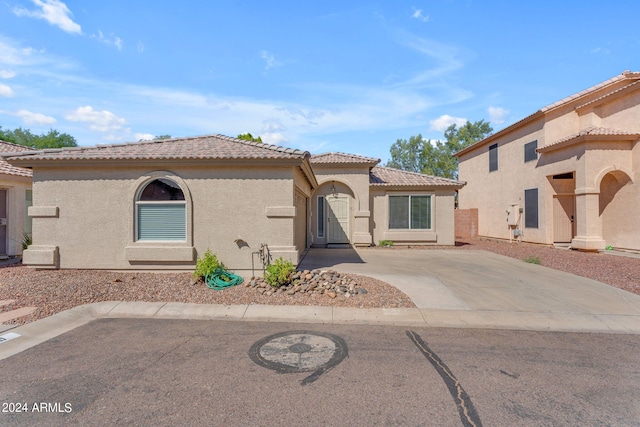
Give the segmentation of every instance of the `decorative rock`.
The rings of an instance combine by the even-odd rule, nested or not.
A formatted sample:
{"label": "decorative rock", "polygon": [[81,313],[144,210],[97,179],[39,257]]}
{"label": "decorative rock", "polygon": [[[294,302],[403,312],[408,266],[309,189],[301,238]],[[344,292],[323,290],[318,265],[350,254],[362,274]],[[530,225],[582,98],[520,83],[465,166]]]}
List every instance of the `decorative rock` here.
{"label": "decorative rock", "polygon": [[367,294],[368,292],[367,290],[363,288],[359,288],[357,292],[362,295]]}
{"label": "decorative rock", "polygon": [[331,291],[326,291],[328,292],[325,292],[329,297],[333,299],[337,296],[335,292]]}
{"label": "decorative rock", "polygon": [[306,274],[304,275],[306,276],[304,276],[306,280],[311,280],[313,278],[312,274],[308,273]]}

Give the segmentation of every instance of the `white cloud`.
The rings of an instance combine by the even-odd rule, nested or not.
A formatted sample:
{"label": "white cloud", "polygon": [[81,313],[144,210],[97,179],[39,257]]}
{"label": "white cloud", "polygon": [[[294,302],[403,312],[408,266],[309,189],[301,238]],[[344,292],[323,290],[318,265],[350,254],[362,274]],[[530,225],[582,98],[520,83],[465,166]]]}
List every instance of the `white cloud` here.
{"label": "white cloud", "polygon": [[266,50],[262,50],[264,51],[261,51],[261,56],[264,61],[265,59],[265,71],[270,69],[271,68],[277,67],[282,65],[282,62],[276,60],[274,55]]}
{"label": "white cloud", "polygon": [[12,66],[17,66],[29,64],[35,61],[33,54],[37,52],[31,48],[21,48],[19,47],[9,39],[4,38],[0,35],[0,64]]}
{"label": "white cloud", "polygon": [[267,144],[282,145],[289,142],[289,139],[286,135],[286,129],[284,125],[278,121],[274,120],[264,121],[262,132],[260,136],[263,142]]}
{"label": "white cloud", "polygon": [[82,34],[81,26],[73,21],[70,17],[72,14],[66,4],[58,0],[31,0],[40,9],[34,10],[29,10],[25,8],[19,7],[14,8],[13,11],[17,16],[26,16],[45,20],[51,24],[58,27],[64,31],[70,33]]}
{"label": "white cloud", "polygon": [[606,48],[600,47],[595,47],[597,48],[593,48],[591,51],[592,54],[602,54],[607,55],[611,53],[611,50]]}
{"label": "white cloud", "polygon": [[500,107],[489,107],[487,111],[488,111],[490,119],[490,122],[498,124],[501,124],[505,122],[505,119],[509,113],[509,112],[510,111]]}
{"label": "white cloud", "polygon": [[155,135],[154,134],[146,133],[135,133],[134,136],[136,141],[149,141],[154,139],[155,137]]}
{"label": "white cloud", "polygon": [[440,131],[444,132],[447,128],[453,124],[457,125],[458,127],[462,126],[466,124],[467,120],[466,118],[453,117],[445,114],[441,116],[434,120],[430,120],[430,130]]}
{"label": "white cloud", "polygon": [[54,124],[58,121],[53,117],[49,116],[39,113],[35,113],[27,110],[21,109],[16,114],[17,116],[22,118],[23,122],[28,125],[47,125]]}
{"label": "white cloud", "polygon": [[100,29],[97,34],[90,37],[94,38],[103,43],[110,46],[115,46],[121,52],[123,45],[123,40],[117,36],[112,33],[111,32],[110,37],[106,37]]}
{"label": "white cloud", "polygon": [[122,129],[127,123],[125,119],[117,117],[116,115],[111,112],[106,110],[96,111],[90,106],[82,106],[69,115],[65,116],[68,121],[88,123],[91,130],[102,132],[110,132]]}
{"label": "white cloud", "polygon": [[142,41],[138,41],[137,45],[137,49],[138,53],[143,53],[145,49],[145,47]]}
{"label": "white cloud", "polygon": [[10,79],[16,76],[16,73],[12,71],[2,70],[0,70],[0,78],[6,79]]}
{"label": "white cloud", "polygon": [[13,97],[15,94],[13,90],[8,86],[1,83],[0,84],[0,96],[3,97]]}
{"label": "white cloud", "polygon": [[416,85],[431,81],[436,78],[442,78],[463,67],[464,64],[461,58],[461,54],[460,49],[455,46],[441,43],[436,41],[402,33],[403,35],[401,42],[408,47],[417,51],[424,55],[433,61],[436,64],[430,68],[418,73],[411,78],[401,83],[403,85]]}
{"label": "white cloud", "polygon": [[428,22],[430,18],[429,17],[428,15],[424,15],[422,10],[420,9],[415,9],[414,7],[414,11],[411,17],[417,19],[423,22]]}

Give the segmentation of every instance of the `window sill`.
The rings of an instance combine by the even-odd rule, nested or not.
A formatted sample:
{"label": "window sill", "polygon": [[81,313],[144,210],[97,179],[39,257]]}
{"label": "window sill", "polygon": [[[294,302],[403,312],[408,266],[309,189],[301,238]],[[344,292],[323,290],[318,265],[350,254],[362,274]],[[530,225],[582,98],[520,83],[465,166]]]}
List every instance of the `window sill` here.
{"label": "window sill", "polygon": [[195,259],[195,251],[193,246],[167,246],[155,245],[150,242],[144,242],[144,244],[137,244],[134,246],[125,246],[125,257],[127,261],[134,262],[147,262],[151,261],[158,262],[193,262]]}
{"label": "window sill", "polygon": [[404,229],[402,230],[397,229],[395,230],[389,230],[385,231],[384,236],[384,240],[390,240],[398,242],[437,242],[437,233],[433,230]]}

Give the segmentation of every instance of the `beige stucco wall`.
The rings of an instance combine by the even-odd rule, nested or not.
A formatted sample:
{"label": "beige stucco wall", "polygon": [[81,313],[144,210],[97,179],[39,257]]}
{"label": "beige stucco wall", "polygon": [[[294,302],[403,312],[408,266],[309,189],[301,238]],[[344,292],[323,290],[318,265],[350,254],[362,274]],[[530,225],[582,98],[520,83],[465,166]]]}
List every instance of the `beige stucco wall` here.
{"label": "beige stucco wall", "polygon": [[[257,251],[262,243],[267,244],[274,259],[281,256],[297,262],[298,251],[294,237],[295,203],[296,186],[305,189],[302,177],[296,174],[297,167],[288,165],[263,167],[230,165],[169,167],[165,165],[100,168],[84,167],[68,168],[35,168],[34,173],[34,211],[33,225],[34,247],[30,259],[32,265],[45,264],[56,247],[58,259],[54,267],[66,268],[127,269],[193,269],[196,258],[210,248],[228,268],[245,275],[251,275],[252,252]],[[134,203],[137,190],[154,177],[171,177],[182,186],[187,200],[187,242],[135,242]],[[261,266],[255,256],[255,268],[261,271]]]}
{"label": "beige stucco wall", "polygon": [[[537,139],[539,148],[583,130],[585,125],[600,126],[632,133],[640,132],[640,90],[617,97],[607,97],[576,110],[574,105],[549,114],[499,137],[459,157],[459,178],[468,184],[460,190],[459,205],[461,209],[478,208],[478,235],[508,239],[512,233],[507,225],[506,211],[513,203],[524,209],[524,189],[539,188],[539,225],[537,229],[523,227],[523,241],[549,244],[553,243],[553,197],[557,194],[574,194],[576,207],[574,247],[587,250],[602,249],[606,245],[629,249],[640,249],[640,217],[636,214],[640,208],[640,143],[621,137],[617,140],[615,136],[590,137],[575,144],[537,155],[537,160],[524,163],[524,144]],[[600,198],[609,197],[601,193],[601,179],[610,183],[612,176],[624,184],[602,212]],[[498,171],[489,172],[489,146],[498,143]],[[571,188],[563,188],[562,184],[553,180],[552,175],[574,172],[575,180],[571,182]]]}
{"label": "beige stucco wall", "polygon": [[[524,208],[524,190],[534,188],[544,187],[545,181],[540,178],[538,161],[524,162],[524,145],[537,139],[539,147],[545,139],[541,123],[533,123],[518,132],[497,140],[473,152],[467,154],[459,159],[459,179],[466,182],[465,186],[459,190],[459,209],[478,208],[478,235],[508,239],[510,231],[507,225],[507,212],[514,204]],[[542,214],[539,218],[541,228],[524,230],[526,240],[543,241],[547,238],[543,234],[546,218]],[[498,169],[489,173],[489,146],[498,143]],[[541,198],[538,211],[542,213],[546,208],[546,200]],[[557,171],[567,172],[573,169],[562,170],[563,166],[556,166]],[[542,194],[543,188],[538,190]]]}
{"label": "beige stucco wall", "polygon": [[11,256],[22,254],[22,246],[23,234],[26,230],[25,221],[27,217],[26,204],[26,191],[31,189],[31,179],[26,177],[22,177],[0,174],[0,188],[7,190],[7,220],[6,255]]}

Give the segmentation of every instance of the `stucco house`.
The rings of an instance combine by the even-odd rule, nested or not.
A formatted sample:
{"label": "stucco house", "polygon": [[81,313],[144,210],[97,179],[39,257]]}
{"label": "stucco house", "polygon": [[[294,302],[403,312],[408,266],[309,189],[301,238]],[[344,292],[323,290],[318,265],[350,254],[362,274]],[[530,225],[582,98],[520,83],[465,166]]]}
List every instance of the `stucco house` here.
{"label": "stucco house", "polygon": [[[20,255],[22,251],[22,245],[24,233],[31,234],[31,220],[27,215],[27,209],[31,204],[32,195],[31,188],[32,170],[13,166],[4,160],[0,159],[0,259]],[[0,141],[0,152],[23,152],[29,150],[27,147],[3,141]]]}
{"label": "stucco house", "polygon": [[258,249],[265,243],[272,259],[283,257],[296,263],[309,246],[342,245],[371,245],[378,240],[392,240],[397,244],[454,244],[453,216],[454,194],[464,183],[376,166],[380,160],[340,153],[311,156],[308,152],[216,135],[199,137],[2,154],[12,165],[33,169],[33,206],[28,210],[33,222],[33,244],[24,253],[23,263],[40,268],[192,270],[198,257],[210,248],[231,270],[246,276],[261,272]]}
{"label": "stucco house", "polygon": [[506,239],[519,238],[525,241],[544,244],[565,243],[578,250],[595,251],[610,247],[640,251],[640,73],[626,71],[622,74],[540,109],[533,114],[457,153],[459,164],[459,178],[468,183],[459,193],[459,209],[477,208],[478,212],[478,235]]}

